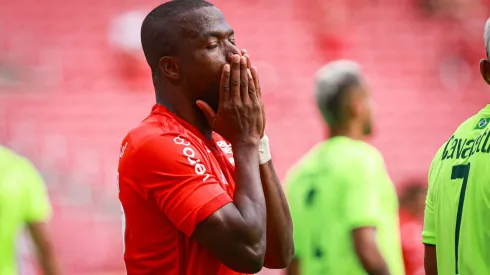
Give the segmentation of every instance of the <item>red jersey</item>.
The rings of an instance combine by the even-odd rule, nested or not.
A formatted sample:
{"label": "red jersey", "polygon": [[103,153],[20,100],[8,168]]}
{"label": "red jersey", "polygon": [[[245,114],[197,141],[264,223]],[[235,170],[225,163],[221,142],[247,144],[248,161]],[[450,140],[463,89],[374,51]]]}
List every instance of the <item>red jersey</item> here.
{"label": "red jersey", "polygon": [[405,267],[406,275],[425,275],[424,264],[424,246],[422,242],[421,235],[423,228],[423,220],[412,216],[411,214],[401,210],[399,215],[400,219],[400,227],[402,243],[402,248]]}
{"label": "red jersey", "polygon": [[123,218],[124,258],[128,275],[234,275],[238,274],[224,265],[211,253],[190,237],[198,224],[224,205],[232,202],[235,187],[233,179],[234,163],[230,144],[214,133],[212,141],[205,138],[201,133],[160,105],[155,105],[150,115],[136,128],[130,131],[122,142],[118,172],[119,198],[122,204]]}

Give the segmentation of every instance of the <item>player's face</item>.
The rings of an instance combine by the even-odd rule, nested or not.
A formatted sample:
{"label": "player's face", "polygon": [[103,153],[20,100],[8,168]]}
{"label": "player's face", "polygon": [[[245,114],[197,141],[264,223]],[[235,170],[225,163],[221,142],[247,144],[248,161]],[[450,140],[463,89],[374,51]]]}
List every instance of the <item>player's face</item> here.
{"label": "player's face", "polygon": [[195,100],[200,99],[206,101],[216,112],[218,107],[220,80],[223,66],[227,63],[231,63],[231,55],[240,53],[239,49],[235,46],[235,39],[233,30],[226,21],[221,11],[214,7],[207,7],[195,11],[192,21],[189,25],[189,33],[191,38],[188,44],[189,51],[182,55],[181,72],[188,86],[192,89]]}
{"label": "player's face", "polygon": [[481,74],[483,78],[486,82],[486,83],[490,85],[490,61],[485,59],[480,61],[480,68]]}

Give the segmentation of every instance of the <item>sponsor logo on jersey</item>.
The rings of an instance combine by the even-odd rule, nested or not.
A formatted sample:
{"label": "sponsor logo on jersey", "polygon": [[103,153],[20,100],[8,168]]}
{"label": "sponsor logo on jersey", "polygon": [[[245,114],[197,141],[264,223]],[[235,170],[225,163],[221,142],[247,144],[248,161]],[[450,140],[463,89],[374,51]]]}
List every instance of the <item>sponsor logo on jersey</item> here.
{"label": "sponsor logo on jersey", "polygon": [[210,175],[207,171],[205,165],[201,163],[201,160],[197,158],[195,151],[191,144],[186,138],[187,137],[182,136],[178,136],[174,138],[174,143],[182,148],[182,153],[185,158],[186,158],[188,163],[193,167],[196,174],[198,175],[202,175],[204,176],[203,181],[206,181],[210,176]]}
{"label": "sponsor logo on jersey", "polygon": [[230,154],[232,153],[232,149],[231,144],[229,144],[225,141],[219,141],[215,144],[217,144],[225,154]]}
{"label": "sponsor logo on jersey", "polygon": [[475,127],[475,129],[485,129],[490,121],[490,118],[481,118]]}

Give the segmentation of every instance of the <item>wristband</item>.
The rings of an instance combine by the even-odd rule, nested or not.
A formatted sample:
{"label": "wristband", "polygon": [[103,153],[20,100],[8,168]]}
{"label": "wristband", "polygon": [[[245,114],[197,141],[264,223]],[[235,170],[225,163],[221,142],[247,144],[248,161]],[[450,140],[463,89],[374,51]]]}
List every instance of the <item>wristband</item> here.
{"label": "wristband", "polygon": [[264,164],[271,160],[271,155],[269,145],[269,140],[266,134],[264,132],[264,136],[260,139],[259,144],[259,161],[260,165]]}

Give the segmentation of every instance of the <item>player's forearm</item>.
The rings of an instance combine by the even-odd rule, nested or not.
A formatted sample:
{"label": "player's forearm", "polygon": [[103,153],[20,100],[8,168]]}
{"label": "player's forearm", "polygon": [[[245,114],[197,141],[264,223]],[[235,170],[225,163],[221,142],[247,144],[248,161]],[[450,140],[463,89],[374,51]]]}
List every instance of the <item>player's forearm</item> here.
{"label": "player's forearm", "polygon": [[44,275],[62,275],[59,265],[54,256],[50,254],[45,254],[47,255],[41,255],[39,256],[40,260],[40,264]]}
{"label": "player's forearm", "polygon": [[438,273],[437,264],[437,260],[436,247],[437,246],[424,244],[425,251],[424,260],[424,266],[426,275],[437,275]]}
{"label": "player's forearm", "polygon": [[36,246],[38,259],[44,275],[58,275],[62,274],[61,269],[59,263],[55,254],[55,250],[53,245],[51,235],[48,228],[47,224],[43,222],[28,223],[28,228],[31,234],[32,239]]}
{"label": "player's forearm", "polygon": [[286,275],[301,275],[300,266],[300,261],[298,258],[294,258],[291,263],[287,268],[286,271]]}
{"label": "player's forearm", "polygon": [[38,246],[38,252],[37,250],[39,262],[44,275],[59,275],[61,274],[61,270],[55,254],[54,249],[52,245],[49,241],[45,241],[45,242],[42,246]]}
{"label": "player's forearm", "polygon": [[249,233],[248,239],[253,243],[261,244],[265,247],[259,249],[265,249],[266,227],[266,205],[260,177],[259,167],[257,165],[259,159],[258,152],[258,141],[256,142],[248,142],[233,144],[233,150],[235,162],[235,173],[234,178],[236,186],[234,198],[234,204],[242,216],[244,225]]}
{"label": "player's forearm", "polygon": [[385,261],[377,245],[376,238],[376,229],[371,227],[361,227],[353,230],[353,238],[354,248],[357,255],[362,265],[366,272],[370,275],[390,275],[389,270]]}
{"label": "player's forearm", "polygon": [[369,275],[390,275],[390,273],[385,261],[379,252],[377,248],[369,251],[364,251],[362,254],[358,255],[364,268]]}
{"label": "player's forearm", "polygon": [[260,165],[260,175],[267,208],[267,245],[264,266],[277,269],[286,267],[291,261],[294,254],[294,247],[292,233],[292,222],[288,204],[280,182],[275,171],[272,161],[267,162],[267,163]]}

